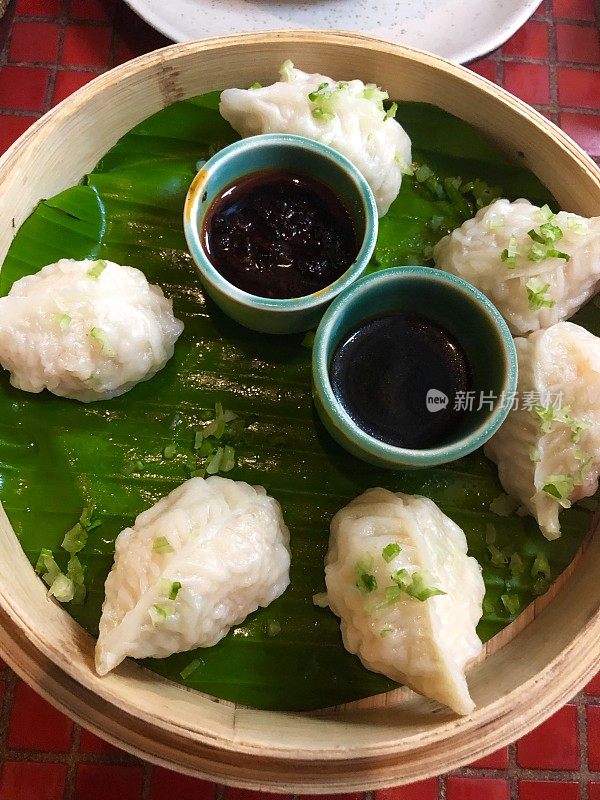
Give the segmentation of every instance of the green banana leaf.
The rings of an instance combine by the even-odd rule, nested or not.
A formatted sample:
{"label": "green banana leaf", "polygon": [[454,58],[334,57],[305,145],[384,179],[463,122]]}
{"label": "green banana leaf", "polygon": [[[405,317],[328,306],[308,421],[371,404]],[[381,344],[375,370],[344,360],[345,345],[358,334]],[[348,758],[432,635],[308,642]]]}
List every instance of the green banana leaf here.
{"label": "green banana leaf", "polygon": [[[502,629],[545,588],[531,573],[535,556],[546,555],[554,578],[569,564],[589,528],[591,512],[578,506],[562,513],[563,538],[549,544],[530,517],[500,517],[490,512],[490,504],[501,492],[494,466],[479,452],[440,468],[401,472],[378,471],[345,453],[328,437],[315,416],[310,393],[310,351],[299,336],[271,337],[248,331],[224,316],[201,292],[182,232],[182,205],[199,162],[238,137],[218,113],[218,94],[211,94],[167,107],[124,136],[81,184],[41,203],[18,232],[0,274],[0,293],[6,294],[15,280],[61,258],[105,258],[138,267],[173,299],[176,314],[186,325],[170,363],[155,377],[114,400],[86,405],[52,396],[28,394],[11,388],[6,372],[0,375],[0,497],[28,558],[35,564],[42,546],[53,550],[62,567],[60,543],[88,500],[94,502],[102,519],[80,556],[87,570],[88,595],[84,604],[65,607],[92,634],[96,633],[116,535],[141,512],[189,477],[195,429],[213,416],[216,401],[240,415],[245,425],[236,443],[237,464],[227,477],[262,485],[281,503],[292,538],[291,585],[281,598],[251,616],[214,647],[143,662],[151,671],[222,698],[261,708],[297,711],[325,707],[393,689],[394,683],[366,669],[343,649],[337,620],[329,610],[313,606],[312,595],[324,590],[323,558],[327,548],[329,520],[337,510],[368,487],[379,486],[428,496],[465,530],[470,552],[483,567],[487,591],[479,635],[485,641]],[[539,204],[554,200],[532,174],[508,162],[470,126],[431,106],[400,102],[397,117],[415,142],[415,161],[428,165],[439,179],[459,176],[465,181],[482,179],[510,198],[524,196]],[[454,197],[437,197],[420,181],[406,177],[399,197],[383,220],[371,269],[428,261],[434,242],[473,213]],[[581,315],[587,327],[598,328],[599,310],[591,305]],[[519,553],[524,569],[513,575],[507,562],[510,554]],[[518,597],[519,608],[509,612],[500,598],[507,594]],[[494,546],[505,555],[493,560],[489,544],[490,524],[495,530]],[[165,458],[164,448],[176,444],[175,458]]]}

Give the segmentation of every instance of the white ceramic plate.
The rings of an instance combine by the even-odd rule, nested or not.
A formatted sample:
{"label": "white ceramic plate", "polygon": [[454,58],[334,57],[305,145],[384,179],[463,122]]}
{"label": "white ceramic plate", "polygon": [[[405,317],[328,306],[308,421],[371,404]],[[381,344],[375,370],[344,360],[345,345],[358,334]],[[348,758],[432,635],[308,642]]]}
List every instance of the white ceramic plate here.
{"label": "white ceramic plate", "polygon": [[472,60],[500,46],[529,18],[539,4],[539,0],[168,0],[126,0],[133,10],[159,31],[178,42],[237,33],[300,29],[344,30],[372,35],[389,42],[416,47],[461,63]]}

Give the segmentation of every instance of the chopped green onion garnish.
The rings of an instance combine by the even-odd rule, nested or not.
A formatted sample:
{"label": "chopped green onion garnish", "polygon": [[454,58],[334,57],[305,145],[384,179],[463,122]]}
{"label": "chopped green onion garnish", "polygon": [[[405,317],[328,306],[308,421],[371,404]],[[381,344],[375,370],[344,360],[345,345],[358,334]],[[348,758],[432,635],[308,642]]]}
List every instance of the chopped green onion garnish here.
{"label": "chopped green onion garnish", "polygon": [[153,551],[159,554],[166,554],[174,552],[174,549],[171,545],[168,540],[165,536],[159,536],[154,539],[153,546]]}
{"label": "chopped green onion garnish", "polygon": [[149,610],[149,614],[153,623],[156,624],[165,620],[174,614],[174,610],[170,605],[162,603],[156,603]]}
{"label": "chopped green onion garnish", "polygon": [[508,563],[508,558],[506,554],[499,548],[493,544],[488,544],[488,551],[490,554],[490,560],[492,565],[496,567],[503,567]]}
{"label": "chopped green onion garnish", "polygon": [[60,569],[54,558],[52,551],[46,548],[43,548],[40,553],[35,569],[47,585],[51,586],[55,580],[61,573]]}
{"label": "chopped green onion garnish", "polygon": [[377,581],[375,576],[371,572],[374,562],[373,557],[370,556],[356,563],[355,567],[355,571],[357,579],[356,586],[363,593],[369,593],[377,589]]}
{"label": "chopped green onion garnish", "polygon": [[356,585],[362,593],[369,593],[377,589],[377,581],[375,576],[367,573],[363,573],[358,576]]}
{"label": "chopped green onion garnish", "polygon": [[49,587],[49,594],[55,597],[60,602],[67,603],[74,599],[75,590],[73,582],[68,576],[60,572]]}
{"label": "chopped green onion garnish", "polygon": [[201,659],[197,658],[192,661],[185,667],[180,671],[180,675],[183,680],[185,680],[188,678],[202,666],[206,663]]}
{"label": "chopped green onion garnish", "polygon": [[541,219],[545,222],[548,222],[553,219],[555,215],[547,204],[539,209],[538,214]]}
{"label": "chopped green onion garnish", "polygon": [[219,471],[223,473],[227,473],[233,469],[235,465],[235,449],[231,446],[227,445],[223,447],[223,451]]}
{"label": "chopped green onion garnish", "polygon": [[206,466],[206,474],[211,475],[215,474],[220,471],[223,455],[223,448],[220,446],[212,457],[208,462]]}
{"label": "chopped green onion garnish", "polygon": [[563,232],[561,228],[555,225],[550,222],[546,222],[540,226],[540,231],[544,238],[545,243],[552,243],[560,240],[563,236]]}
{"label": "chopped green onion garnish", "polygon": [[386,588],[386,601],[389,605],[388,597],[396,596],[396,592],[390,591],[397,589],[411,597],[422,602],[434,596],[447,594],[445,592],[435,587],[429,585],[423,573],[417,571],[411,574],[405,569],[401,569],[392,574],[391,578],[397,586]]}
{"label": "chopped green onion garnish", "polygon": [[496,528],[491,524],[486,524],[485,534],[485,538],[486,544],[493,544],[496,539]]}
{"label": "chopped green onion garnish", "polygon": [[550,433],[554,422],[565,424],[573,429],[573,426],[579,427],[580,423],[574,420],[571,414],[570,408],[568,405],[561,408],[556,408],[552,406],[540,406],[533,407],[532,413],[538,416],[541,422],[541,429],[542,433]]}
{"label": "chopped green onion garnish", "polygon": [[172,460],[175,456],[177,452],[177,447],[175,443],[172,443],[165,446],[163,450],[163,455],[166,460]]}
{"label": "chopped green onion garnish", "polygon": [[548,581],[551,579],[551,570],[547,556],[542,553],[536,555],[530,573],[533,578],[541,577]]}
{"label": "chopped green onion garnish", "polygon": [[385,599],[384,601],[376,606],[376,608],[380,608],[394,604],[405,598],[405,594],[400,586],[396,585],[392,586],[386,587],[384,595]]}
{"label": "chopped green onion garnish", "polygon": [[485,614],[491,615],[495,615],[497,612],[495,602],[486,595],[483,600],[483,610]]}
{"label": "chopped green onion garnish", "polygon": [[363,91],[363,97],[368,100],[374,103],[380,111],[384,112],[383,101],[388,99],[389,96],[387,92],[382,90],[374,84],[367,84]]}
{"label": "chopped green onion garnish", "polygon": [[547,249],[545,245],[541,245],[536,243],[530,249],[527,256],[528,260],[535,262],[539,262],[547,258]]}
{"label": "chopped green onion garnish", "polygon": [[98,527],[102,524],[101,518],[95,515],[95,509],[96,507],[94,503],[87,503],[82,511],[79,522],[88,532]]}
{"label": "chopped green onion garnish", "polygon": [[573,420],[571,426],[571,441],[576,444],[580,443],[582,431],[589,428],[589,423],[585,421],[581,420]]}
{"label": "chopped green onion garnish", "polygon": [[76,555],[72,555],[68,563],[66,576],[73,582],[74,591],[72,601],[75,604],[82,604],[86,597],[85,576],[85,569]]}
{"label": "chopped green onion garnish", "polygon": [[92,327],[89,332],[89,336],[95,340],[100,345],[102,354],[110,357],[115,355],[115,351],[107,340],[105,334],[100,327]]}
{"label": "chopped green onion garnish", "polygon": [[328,91],[330,85],[328,82],[324,82],[319,84],[318,88],[312,92],[308,94],[308,99],[313,102],[319,99],[322,95]]}
{"label": "chopped green onion garnish", "polygon": [[551,308],[555,305],[556,301],[546,295],[551,285],[548,283],[543,284],[533,279],[532,279],[526,283],[526,287],[529,309],[532,310],[537,310],[543,307]]}
{"label": "chopped green onion garnish", "polygon": [[568,508],[572,505],[568,498],[572,494],[574,487],[574,480],[570,475],[564,474],[548,475],[542,490],[546,494],[559,502],[562,507]]}
{"label": "chopped green onion garnish", "polygon": [[296,76],[293,62],[289,59],[284,61],[279,69],[279,73],[282,81],[291,82],[295,80]]}
{"label": "chopped green onion garnish", "polygon": [[66,533],[61,546],[63,549],[72,555],[81,551],[86,544],[89,532],[102,524],[100,519],[94,515],[95,508],[95,504],[87,504],[82,511],[78,523]]}
{"label": "chopped green onion garnish", "polygon": [[81,524],[79,521],[78,523],[65,534],[61,547],[68,552],[74,554],[83,549],[87,541],[88,533]]}
{"label": "chopped green onion garnish", "polygon": [[546,244],[546,242],[545,238],[534,230],[530,230],[529,232],[528,230],[528,235],[534,242],[542,244]]}
{"label": "chopped green onion garnish", "polygon": [[177,581],[172,582],[168,596],[170,600],[175,600],[177,597],[180,590],[182,586],[181,582]]}
{"label": "chopped green onion garnish", "polygon": [[434,176],[433,172],[427,165],[423,164],[423,165],[418,166],[414,173],[414,177],[417,182],[422,183]]}
{"label": "chopped green onion garnish", "polygon": [[510,573],[514,576],[520,575],[524,570],[524,563],[522,559],[518,553],[514,552],[510,558],[509,567]]}
{"label": "chopped green onion garnish", "polygon": [[249,88],[249,89],[254,90],[262,88],[262,85],[258,82],[254,82]]}
{"label": "chopped green onion garnish", "polygon": [[501,260],[505,262],[508,268],[512,269],[516,267],[516,258],[518,255],[518,240],[516,236],[510,236],[508,247],[501,252]]}
{"label": "chopped green onion garnish", "polygon": [[379,634],[381,638],[386,638],[394,632],[394,629],[390,627],[386,627],[381,630]]}
{"label": "chopped green onion garnish", "polygon": [[569,230],[579,234],[587,233],[587,222],[574,216],[567,217],[566,225]]}
{"label": "chopped green onion garnish", "polygon": [[324,121],[331,121],[335,116],[331,111],[327,111],[320,107],[316,107],[312,109],[312,113],[313,117],[319,120]]}
{"label": "chopped green onion garnish", "polygon": [[281,624],[277,620],[273,619],[269,619],[266,623],[265,628],[265,632],[268,637],[274,637],[278,635],[281,631]]}
{"label": "chopped green onion garnish", "polygon": [[586,453],[577,450],[575,457],[580,463],[575,479],[576,486],[583,484],[590,473],[593,465],[593,458]]}
{"label": "chopped green onion garnish", "polygon": [[505,517],[510,516],[516,508],[518,504],[514,499],[505,494],[501,494],[490,503],[490,511],[499,516]]}
{"label": "chopped green onion garnish", "polygon": [[532,587],[533,593],[538,596],[546,593],[550,585],[548,580],[542,577],[537,578]]}
{"label": "chopped green onion garnish", "polygon": [[385,546],[382,551],[382,556],[384,560],[387,563],[391,562],[401,551],[401,548],[399,544],[395,542],[392,542]]}
{"label": "chopped green onion garnish", "polygon": [[505,217],[499,214],[494,214],[489,217],[486,222],[486,227],[489,232],[493,232],[499,230],[503,228],[505,224]]}
{"label": "chopped green onion garnish", "polygon": [[500,598],[506,610],[512,615],[516,615],[520,609],[520,601],[518,595],[514,594],[503,594]]}
{"label": "chopped green onion garnish", "polygon": [[65,313],[56,314],[56,319],[59,326],[61,330],[66,330],[69,326],[71,321],[71,317]]}
{"label": "chopped green onion garnish", "polygon": [[101,274],[105,269],[108,263],[104,260],[97,260],[87,271],[87,276],[93,279],[98,279]]}
{"label": "chopped green onion garnish", "polygon": [[385,113],[384,117],[384,121],[391,118],[394,119],[398,108],[397,102],[393,102],[389,108]]}
{"label": "chopped green onion garnish", "polygon": [[560,251],[556,249],[548,249],[546,256],[548,258],[555,258],[562,259],[566,261],[570,261],[570,255],[564,252]]}

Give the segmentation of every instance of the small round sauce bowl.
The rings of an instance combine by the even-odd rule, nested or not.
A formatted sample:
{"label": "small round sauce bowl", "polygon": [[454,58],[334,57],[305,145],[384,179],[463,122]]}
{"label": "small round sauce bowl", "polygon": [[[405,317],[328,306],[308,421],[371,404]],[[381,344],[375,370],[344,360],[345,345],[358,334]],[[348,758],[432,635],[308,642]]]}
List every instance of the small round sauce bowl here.
{"label": "small round sauce bowl", "polygon": [[[201,282],[206,292],[225,313],[246,327],[266,333],[281,334],[305,331],[317,325],[325,309],[336,296],[362,275],[374,250],[378,228],[377,210],[372,192],[363,176],[349,160],[332,148],[304,137],[284,134],[265,134],[237,141],[220,151],[206,162],[191,184],[184,207],[184,230],[189,250],[198,269]],[[279,170],[305,176],[329,188],[342,203],[350,216],[356,237],[358,252],[354,262],[334,282],[311,294],[289,298],[267,298],[244,291],[225,279],[208,257],[203,241],[204,224],[212,205],[230,187],[246,176],[269,170]]]}
{"label": "small round sauce bowl", "polygon": [[[386,269],[363,278],[338,297],[325,313],[318,327],[313,347],[312,364],[313,396],[318,414],[331,436],[348,451],[359,458],[380,467],[395,469],[424,468],[456,460],[479,448],[494,434],[505,419],[513,402],[517,385],[517,362],[514,341],[503,318],[493,304],[472,285],[450,274],[429,267],[412,266]],[[463,413],[453,430],[434,445],[419,449],[389,444],[366,432],[355,421],[334,391],[331,374],[333,360],[339,346],[365,324],[397,312],[423,317],[448,333],[462,349],[470,368],[470,390],[453,401],[461,404]],[[418,412],[435,414],[449,402],[448,397],[433,386],[421,400],[427,408]]]}

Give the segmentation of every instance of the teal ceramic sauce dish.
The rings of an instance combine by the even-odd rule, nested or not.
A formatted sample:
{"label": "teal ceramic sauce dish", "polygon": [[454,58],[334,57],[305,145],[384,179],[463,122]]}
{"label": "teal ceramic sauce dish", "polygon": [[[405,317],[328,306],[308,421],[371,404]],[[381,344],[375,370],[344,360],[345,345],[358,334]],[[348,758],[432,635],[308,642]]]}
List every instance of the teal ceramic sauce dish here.
{"label": "teal ceramic sauce dish", "polygon": [[[429,267],[412,266],[387,269],[362,278],[337,298],[326,311],[316,332],[312,358],[313,396],[318,414],[328,432],[343,447],[358,458],[380,467],[399,469],[428,467],[456,460],[481,447],[498,429],[510,410],[517,387],[517,363],[514,341],[503,318],[493,304],[472,285],[450,274]],[[405,319],[429,322],[437,330],[443,330],[465,358],[469,392],[457,392],[452,400],[434,382],[428,387],[428,364],[418,360],[420,329],[414,339],[387,339],[384,356],[387,366],[406,357],[411,363],[410,353],[402,348],[413,347],[412,371],[403,375],[400,394],[385,396],[387,405],[419,404],[419,409],[410,408],[426,423],[435,423],[442,409],[460,409],[455,426],[438,440],[425,447],[403,446],[376,437],[356,421],[360,418],[340,392],[335,371],[343,348],[351,347],[363,330],[375,330],[389,319]],[[373,352],[372,365],[365,367],[371,378],[360,388],[368,401],[370,391],[374,399],[387,379],[380,376]],[[348,361],[352,370],[360,360]]]}
{"label": "teal ceramic sauce dish", "polygon": [[[284,134],[266,134],[240,140],[220,151],[204,164],[191,184],[184,207],[184,229],[188,247],[199,273],[200,280],[206,292],[225,313],[246,327],[266,333],[281,334],[305,331],[316,326],[326,308],[333,299],[362,275],[374,250],[378,229],[377,209],[372,192],[363,176],[349,160],[332,148],[304,137]],[[279,170],[305,176],[328,188],[348,212],[356,239],[357,255],[343,274],[327,286],[311,294],[288,298],[268,298],[247,292],[225,279],[207,255],[203,238],[204,225],[212,205],[242,178],[269,170]]]}

